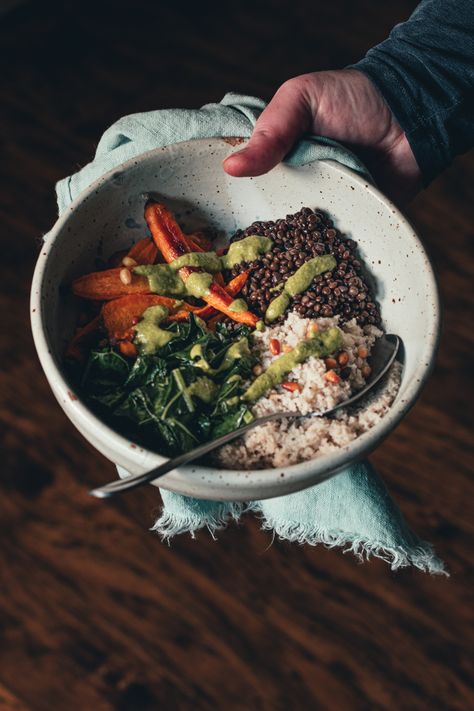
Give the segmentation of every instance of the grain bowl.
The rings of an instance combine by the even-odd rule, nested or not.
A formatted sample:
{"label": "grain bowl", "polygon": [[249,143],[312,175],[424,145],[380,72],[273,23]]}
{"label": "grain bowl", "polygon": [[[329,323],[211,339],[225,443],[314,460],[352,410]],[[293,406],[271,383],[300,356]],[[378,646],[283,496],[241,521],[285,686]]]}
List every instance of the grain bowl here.
{"label": "grain bowl", "polygon": [[[42,250],[34,276],[31,299],[33,333],[40,360],[57,400],[80,432],[111,461],[135,475],[160,464],[163,457],[112,430],[87,407],[71,385],[63,365],[64,348],[71,335],[77,315],[77,306],[63,288],[78,276],[96,268],[97,261],[132,244],[147,232],[143,217],[143,193],[151,191],[169,205],[186,231],[193,232],[212,225],[222,245],[238,229],[253,222],[273,220],[287,213],[295,213],[305,205],[317,206],[332,216],[336,228],[357,242],[381,313],[383,329],[400,335],[404,344],[401,363],[394,371],[398,383],[390,385],[373,411],[343,416],[334,423],[330,437],[322,437],[316,425],[294,448],[306,455],[266,458],[262,452],[233,468],[226,468],[244,453],[237,449],[230,459],[221,451],[219,462],[211,465],[195,465],[171,472],[159,485],[186,495],[219,500],[252,500],[285,494],[321,481],[369,453],[391,431],[415,401],[434,361],[439,329],[439,308],[437,291],[429,261],[412,227],[388,200],[358,176],[335,163],[320,161],[298,168],[279,166],[264,177],[234,180],[224,173],[220,163],[234,148],[224,139],[188,142],[153,151],[119,167],[90,186],[56,223]],[[299,313],[292,315],[291,329],[305,328],[306,310],[315,306],[300,300]],[[369,327],[366,333],[357,333],[358,324],[346,322],[347,339],[372,338]],[[317,459],[302,462],[316,445],[319,450]],[[378,328],[378,314],[370,309],[366,312],[373,320],[373,330]],[[308,391],[308,406],[312,403],[310,382],[302,384]]]}

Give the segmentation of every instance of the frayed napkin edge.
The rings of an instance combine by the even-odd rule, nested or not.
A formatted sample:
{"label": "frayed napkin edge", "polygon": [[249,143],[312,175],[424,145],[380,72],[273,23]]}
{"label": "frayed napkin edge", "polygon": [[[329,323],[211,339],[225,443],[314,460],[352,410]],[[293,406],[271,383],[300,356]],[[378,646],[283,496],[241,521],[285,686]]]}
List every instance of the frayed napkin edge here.
{"label": "frayed napkin edge", "polygon": [[433,547],[430,543],[419,540],[412,546],[390,546],[380,541],[373,541],[358,535],[339,530],[325,530],[318,528],[309,531],[307,527],[299,523],[289,522],[283,524],[264,517],[261,529],[271,531],[281,540],[314,546],[322,544],[329,549],[336,547],[343,548],[343,553],[352,553],[361,563],[368,560],[372,557],[378,558],[389,564],[393,571],[406,567],[413,566],[432,575],[442,575],[450,577],[443,562],[436,554]]}
{"label": "frayed napkin edge", "polygon": [[[392,571],[411,566],[429,574],[449,576],[444,564],[436,554],[431,543],[419,540],[414,546],[391,546],[379,541],[371,541],[364,537],[339,530],[325,530],[318,528],[309,529],[302,524],[294,522],[281,523],[262,516],[262,530],[271,532],[281,540],[314,546],[323,545],[328,549],[338,547],[342,548],[344,553],[352,553],[361,563],[373,557],[380,559],[389,564]],[[259,506],[255,502],[246,504],[238,503],[222,503],[211,513],[202,514],[189,511],[182,516],[164,510],[150,530],[159,534],[162,540],[169,543],[174,536],[188,532],[193,539],[198,530],[207,528],[211,536],[215,541],[217,531],[224,529],[231,519],[238,521],[243,513],[250,511],[259,511]]]}
{"label": "frayed napkin edge", "polygon": [[196,512],[188,511],[184,514],[179,515],[163,509],[162,513],[151,528],[150,531],[158,533],[162,540],[169,543],[170,539],[178,535],[185,533],[189,533],[193,539],[196,532],[201,529],[207,528],[212,538],[216,541],[216,532],[225,528],[231,519],[237,522],[243,513],[256,509],[252,503],[221,502],[211,513]]}

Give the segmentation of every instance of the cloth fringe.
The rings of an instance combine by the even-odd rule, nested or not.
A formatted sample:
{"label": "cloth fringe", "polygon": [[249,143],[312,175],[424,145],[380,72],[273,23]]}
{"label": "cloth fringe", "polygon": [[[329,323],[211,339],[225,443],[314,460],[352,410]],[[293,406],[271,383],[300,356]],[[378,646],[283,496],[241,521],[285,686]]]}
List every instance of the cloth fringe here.
{"label": "cloth fringe", "polygon": [[169,542],[172,537],[184,533],[189,533],[193,539],[197,531],[203,528],[207,528],[212,538],[216,541],[216,532],[226,527],[230,519],[238,521],[242,513],[250,508],[248,505],[240,503],[222,503],[210,513],[195,512],[187,511],[183,514],[171,513],[164,508],[161,515],[156,521],[150,530],[156,532],[161,536],[162,540]]}
{"label": "cloth fringe", "polygon": [[344,548],[343,553],[351,552],[361,563],[373,557],[378,558],[389,564],[392,570],[397,570],[404,567],[414,566],[422,571],[435,575],[443,575],[450,577],[443,562],[437,557],[431,544],[419,540],[417,545],[409,548],[400,546],[391,546],[381,542],[372,541],[340,531],[328,531],[317,528],[310,530],[300,524],[288,522],[284,524],[264,518],[261,529],[271,531],[281,540],[314,546],[321,544],[330,549],[336,547]]}
{"label": "cloth fringe", "polygon": [[[443,563],[436,555],[430,543],[419,540],[414,547],[394,546],[378,541],[370,541],[365,538],[342,531],[314,528],[310,530],[301,524],[293,522],[283,523],[263,516],[262,521],[262,530],[271,532],[281,540],[314,546],[323,545],[328,549],[336,547],[343,548],[343,553],[352,553],[361,563],[373,557],[378,558],[388,563],[393,571],[406,567],[413,566],[424,572],[450,577]],[[258,506],[253,503],[222,503],[211,512],[207,513],[187,511],[183,514],[169,511],[165,509],[150,530],[159,534],[164,541],[169,542],[172,537],[188,532],[193,539],[198,530],[207,528],[212,538],[217,539],[216,533],[226,527],[230,520],[239,521],[242,514],[248,511],[258,511]]]}

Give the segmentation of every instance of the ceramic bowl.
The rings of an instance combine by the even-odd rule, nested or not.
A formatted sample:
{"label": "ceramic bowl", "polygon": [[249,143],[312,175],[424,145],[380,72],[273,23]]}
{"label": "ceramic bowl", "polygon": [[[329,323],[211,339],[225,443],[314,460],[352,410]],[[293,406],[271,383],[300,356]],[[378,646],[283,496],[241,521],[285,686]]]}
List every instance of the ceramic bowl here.
{"label": "ceramic bowl", "polygon": [[439,330],[439,308],[437,288],[429,260],[412,226],[388,199],[365,180],[337,163],[322,160],[297,168],[280,165],[266,175],[257,178],[233,179],[222,170],[222,160],[244,141],[225,139],[188,141],[146,153],[103,176],[80,195],[55,224],[39,256],[32,285],[31,312],[33,334],[41,364],[59,404],[82,435],[107,458],[134,475],[159,465],[164,459],[121,436],[96,417],[73,391],[63,372],[61,360],[65,344],[73,330],[77,308],[64,287],[75,277],[95,269],[95,259],[127,247],[146,233],[143,193],[154,191],[175,213],[185,229],[191,231],[211,224],[226,236],[256,220],[275,219],[298,210],[303,206],[318,207],[330,212],[338,229],[358,242],[360,253],[372,276],[386,331],[399,334],[404,342],[403,375],[400,390],[388,414],[372,429],[338,451],[298,465],[256,471],[224,470],[195,464],[172,472],[159,481],[161,487],[186,495],[217,500],[252,500],[278,496],[308,487],[322,476],[327,477],[368,454],[388,435],[415,402],[434,362]]}

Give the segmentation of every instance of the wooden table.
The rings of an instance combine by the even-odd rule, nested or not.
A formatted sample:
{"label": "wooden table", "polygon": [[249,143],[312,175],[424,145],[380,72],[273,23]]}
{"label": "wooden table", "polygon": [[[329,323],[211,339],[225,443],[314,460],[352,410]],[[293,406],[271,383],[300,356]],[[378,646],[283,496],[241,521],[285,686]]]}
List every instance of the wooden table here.
{"label": "wooden table", "polygon": [[314,69],[343,66],[359,57],[417,4],[412,0],[392,4],[343,0],[322,3],[281,1],[261,0],[222,3],[72,2],[27,3],[4,16],[0,30],[3,167],[6,171],[0,195],[2,260],[0,290],[2,311],[0,433],[2,447],[0,577],[0,708],[9,711],[62,711],[178,709],[384,709],[473,709],[469,656],[468,560],[473,545],[469,464],[472,425],[468,387],[472,379],[473,328],[469,308],[472,297],[472,215],[474,172],[472,157],[462,158],[413,203],[408,213],[425,240],[437,270],[444,302],[444,330],[437,367],[415,408],[372,458],[409,522],[422,537],[433,542],[453,577],[436,579],[409,569],[395,574],[381,560],[359,565],[350,554],[271,541],[251,515],[213,540],[205,533],[176,539],[169,548],[148,531],[161,505],[154,490],[141,490],[105,504],[87,496],[89,486],[112,479],[115,470],[79,436],[56,404],[37,361],[29,331],[28,292],[40,238],[55,220],[54,182],[89,161],[101,132],[122,114],[168,106],[196,106],[220,98],[229,89],[269,96],[286,77]]}

